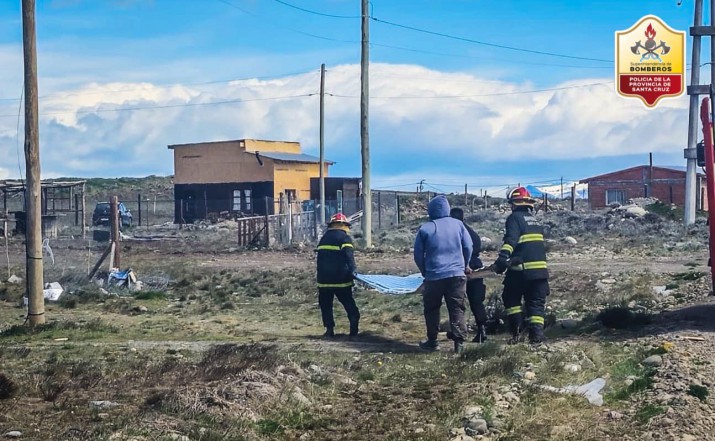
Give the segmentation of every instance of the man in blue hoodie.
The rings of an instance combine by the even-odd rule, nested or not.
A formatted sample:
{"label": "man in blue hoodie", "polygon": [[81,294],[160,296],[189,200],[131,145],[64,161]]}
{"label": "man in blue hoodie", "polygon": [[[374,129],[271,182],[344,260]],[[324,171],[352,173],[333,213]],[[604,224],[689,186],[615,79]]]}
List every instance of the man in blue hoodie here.
{"label": "man in blue hoodie", "polygon": [[472,254],[473,243],[463,223],[457,219],[450,217],[450,207],[445,195],[439,195],[430,201],[428,208],[430,221],[422,225],[417,234],[414,246],[414,260],[424,278],[423,301],[427,336],[427,340],[420,343],[420,348],[428,350],[436,350],[440,347],[437,339],[439,330],[441,305],[443,296],[448,309],[451,329],[449,336],[454,342],[454,352],[461,352],[467,334],[467,330],[464,318],[466,289],[466,274],[471,272],[468,263]]}

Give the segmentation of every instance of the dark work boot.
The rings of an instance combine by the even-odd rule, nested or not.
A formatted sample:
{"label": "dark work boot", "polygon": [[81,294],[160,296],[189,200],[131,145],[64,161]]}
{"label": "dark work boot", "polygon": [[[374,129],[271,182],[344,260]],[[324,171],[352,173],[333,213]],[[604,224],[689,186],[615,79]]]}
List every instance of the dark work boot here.
{"label": "dark work boot", "polygon": [[435,351],[439,350],[439,343],[436,339],[434,340],[429,340],[429,339],[419,343],[419,347],[424,350],[431,351]]}
{"label": "dark work boot", "polygon": [[486,329],[484,325],[478,325],[476,334],[472,342],[477,343],[483,343],[487,341]]}
{"label": "dark work boot", "polygon": [[335,336],[333,327],[328,327],[330,328],[326,328],[326,330],[324,334],[323,333],[323,337],[330,338],[334,337]]}
{"label": "dark work boot", "polygon": [[359,323],[356,321],[350,323],[350,331],[349,336],[351,337],[355,337],[358,335],[359,331]]}
{"label": "dark work boot", "polygon": [[531,324],[529,327],[529,343],[536,344],[542,343],[545,341],[545,337],[543,329],[543,325],[537,324]]}
{"label": "dark work boot", "polygon": [[521,314],[513,314],[508,316],[508,323],[511,336],[507,343],[510,344],[516,344],[523,341],[521,337],[522,325],[522,318]]}

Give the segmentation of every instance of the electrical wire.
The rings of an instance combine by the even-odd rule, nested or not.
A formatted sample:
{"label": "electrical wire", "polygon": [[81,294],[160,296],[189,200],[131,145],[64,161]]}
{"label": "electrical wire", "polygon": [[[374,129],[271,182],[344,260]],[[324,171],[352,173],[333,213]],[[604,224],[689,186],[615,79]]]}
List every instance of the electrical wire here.
{"label": "electrical wire", "polygon": [[613,63],[613,60],[609,60],[596,58],[584,57],[530,49],[516,47],[466,38],[419,28],[383,20],[372,16],[370,17],[373,21],[391,26],[410,30],[418,32],[442,37],[496,48],[521,52],[555,57],[600,62]]}
{"label": "electrical wire", "polygon": [[[271,75],[221,80],[213,80],[201,82],[187,83],[161,84],[155,85],[153,84],[149,87],[125,89],[116,89],[104,91],[76,92],[71,93],[59,92],[55,92],[45,95],[39,96],[40,99],[58,96],[62,97],[120,93],[139,91],[146,91],[156,89],[162,89],[176,87],[181,87],[201,85],[222,84],[240,81],[244,81],[270,79],[286,77],[296,75],[301,75],[313,72],[319,72],[313,68],[312,70]],[[0,101],[17,101],[17,98],[0,98]]]}
{"label": "electrical wire", "polygon": [[275,27],[283,28],[299,34],[323,40],[330,41],[346,43],[360,43],[360,41],[354,40],[345,40],[332,38],[306,32],[282,25],[278,25],[263,17],[234,4],[226,0],[216,0],[236,9],[246,14],[259,19]]}
{"label": "electrical wire", "polygon": [[362,18],[360,15],[355,16],[339,15],[324,13],[303,8],[286,2],[281,0],[273,0],[276,2],[283,5],[305,12],[316,15],[334,18],[349,19],[357,19]]}
{"label": "electrical wire", "polygon": [[[219,101],[203,103],[187,103],[171,105],[140,106],[136,107],[125,107],[105,109],[84,110],[70,111],[42,112],[41,111],[40,116],[69,114],[84,114],[110,112],[132,111],[158,109],[177,108],[228,104],[263,101],[289,99],[309,97],[319,95],[316,93],[310,93],[312,94],[307,94],[287,96],[249,99],[240,99]],[[0,115],[1,117],[16,116],[14,115]]]}
{"label": "electrical wire", "polygon": [[[370,99],[450,99],[467,98],[490,97],[496,96],[519,95],[562,90],[587,87],[601,85],[611,85],[611,82],[604,82],[600,83],[592,83],[580,85],[568,86],[553,88],[538,89],[525,91],[509,92],[502,92],[486,94],[462,95],[440,96],[370,96]],[[359,96],[335,94],[333,93],[326,93],[327,96],[339,98],[360,98]]]}

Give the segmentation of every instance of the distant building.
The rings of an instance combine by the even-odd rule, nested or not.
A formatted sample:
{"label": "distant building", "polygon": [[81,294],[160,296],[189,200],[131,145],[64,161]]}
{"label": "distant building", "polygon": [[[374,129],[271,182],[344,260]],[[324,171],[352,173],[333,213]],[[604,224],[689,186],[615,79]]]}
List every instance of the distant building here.
{"label": "distant building", "polygon": [[[311,199],[311,179],[320,175],[319,158],[302,153],[300,143],[294,142],[239,139],[239,140],[168,145],[174,153],[174,179],[175,223],[186,222],[207,218],[211,214],[229,213],[236,214],[272,214],[279,211],[278,201],[282,198],[292,201],[303,201]],[[330,161],[325,161],[324,173],[327,177]]]}
{"label": "distant building", "polygon": [[[353,177],[326,177],[325,182],[326,216],[328,217],[338,212],[338,191],[340,191],[342,196],[342,213],[349,216],[362,209],[361,197],[362,193],[362,182],[361,178]],[[311,193],[311,199],[319,203],[320,199],[320,178],[311,178],[310,183]]]}
{"label": "distant building", "polygon": [[[624,204],[628,199],[643,197],[654,197],[665,203],[670,203],[682,207],[685,202],[685,189],[686,171],[684,167],[642,165],[580,180],[581,184],[588,184],[589,205],[593,208],[602,208],[614,203]],[[698,173],[697,180],[697,209],[702,210],[707,210],[706,186],[703,174]]]}

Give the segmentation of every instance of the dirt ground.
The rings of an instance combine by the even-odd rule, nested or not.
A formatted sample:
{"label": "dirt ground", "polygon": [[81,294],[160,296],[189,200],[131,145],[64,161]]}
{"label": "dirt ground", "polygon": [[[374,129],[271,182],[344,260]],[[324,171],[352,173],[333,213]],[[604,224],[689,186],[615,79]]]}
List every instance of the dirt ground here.
{"label": "dirt ground", "polygon": [[[73,238],[52,242],[55,264],[45,261],[46,281],[59,281],[68,292],[59,302],[47,304],[47,325],[33,331],[23,326],[22,286],[5,282],[13,274],[22,277],[23,243],[11,240],[6,275],[0,290],[0,434],[30,440],[108,439],[113,440],[493,440],[714,439],[710,373],[715,342],[706,249],[679,250],[650,246],[617,247],[612,242],[559,244],[549,251],[551,281],[549,342],[539,347],[505,345],[506,335],[495,333],[486,345],[469,344],[463,356],[453,355],[445,338],[439,353],[424,353],[416,347],[424,332],[420,295],[388,296],[358,287],[355,295],[362,314],[360,338],[348,339],[345,315],[338,303],[335,310],[340,335],[332,340],[323,339],[314,284],[314,254],[310,245],[281,251],[233,250],[230,238],[200,234],[168,241],[122,243],[122,266],[133,268],[146,287],[138,292],[98,285],[81,277],[100,255],[103,245]],[[355,252],[360,272],[405,275],[417,272],[409,252],[379,249]],[[604,378],[603,405],[592,405],[582,396],[549,392],[544,386],[563,387],[587,383],[597,378]],[[499,277],[487,279],[490,313],[498,325]],[[606,326],[609,307],[626,314],[617,329]],[[486,263],[497,257],[492,250],[482,255]],[[687,418],[697,413],[700,423]]]}

